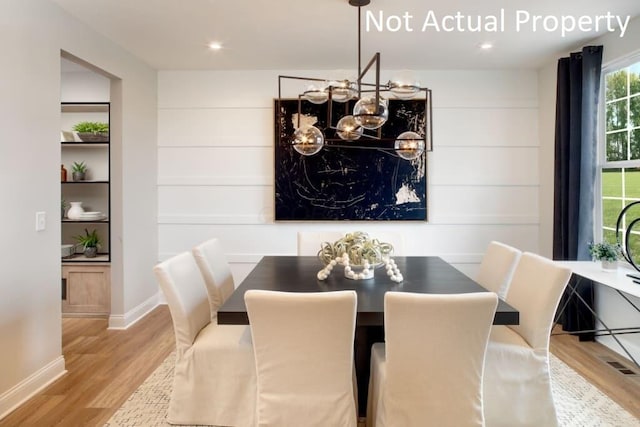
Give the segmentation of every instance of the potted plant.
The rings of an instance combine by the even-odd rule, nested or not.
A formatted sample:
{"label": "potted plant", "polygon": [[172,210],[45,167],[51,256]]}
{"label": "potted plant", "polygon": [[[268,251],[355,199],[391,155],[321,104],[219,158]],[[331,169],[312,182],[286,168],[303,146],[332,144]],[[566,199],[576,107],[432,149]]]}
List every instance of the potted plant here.
{"label": "potted plant", "polygon": [[83,250],[84,254],[87,258],[91,258],[96,257],[98,248],[101,242],[101,240],[95,229],[91,232],[85,229],[85,235],[78,235],[73,237],[78,243],[83,246]]}
{"label": "potted plant", "polygon": [[108,141],[109,124],[101,122],[96,122],[84,121],[78,123],[74,125],[73,130],[77,132],[80,139],[84,142],[104,142]]}
{"label": "potted plant", "polygon": [[65,213],[68,206],[68,205],[67,201],[63,198],[61,200],[61,218],[63,218],[65,217]]}
{"label": "potted plant", "polygon": [[84,162],[74,162],[72,166],[72,176],[74,181],[81,181],[85,179],[85,175],[87,170],[87,167]]}
{"label": "potted plant", "polygon": [[615,270],[617,267],[617,261],[619,258],[622,250],[618,244],[612,244],[606,241],[601,243],[589,243],[589,250],[594,261],[601,261],[603,271],[604,270]]}

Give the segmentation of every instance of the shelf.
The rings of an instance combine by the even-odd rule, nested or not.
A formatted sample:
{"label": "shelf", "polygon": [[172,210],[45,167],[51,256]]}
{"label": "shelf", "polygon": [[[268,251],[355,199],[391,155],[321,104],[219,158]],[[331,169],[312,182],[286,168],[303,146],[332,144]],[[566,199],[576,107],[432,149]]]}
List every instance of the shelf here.
{"label": "shelf", "polygon": [[66,258],[61,258],[62,263],[76,263],[80,262],[93,263],[106,263],[110,262],[110,258],[109,254],[101,253],[95,257],[91,258],[87,258],[84,254],[75,254],[70,257]]}
{"label": "shelf", "polygon": [[62,219],[61,223],[85,223],[89,224],[94,223],[99,223],[108,224],[109,220],[108,219],[98,220],[78,220]]}
{"label": "shelf", "polygon": [[61,108],[61,112],[66,113],[78,113],[95,112],[99,113],[103,112],[105,113],[109,112],[109,103],[62,103]]}
{"label": "shelf", "polygon": [[60,144],[64,146],[70,147],[85,148],[104,147],[108,147],[110,143],[110,141],[93,142],[65,141],[61,141]]}
{"label": "shelf", "polygon": [[81,181],[61,181],[61,184],[76,184],[74,185],[83,184],[109,184],[109,180],[85,180]]}

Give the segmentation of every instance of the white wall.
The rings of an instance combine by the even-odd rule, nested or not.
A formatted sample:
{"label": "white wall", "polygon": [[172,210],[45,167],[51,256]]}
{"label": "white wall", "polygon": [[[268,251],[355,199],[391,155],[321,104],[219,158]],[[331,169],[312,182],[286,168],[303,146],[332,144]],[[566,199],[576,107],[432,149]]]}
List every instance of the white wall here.
{"label": "white wall", "polygon": [[[47,0],[6,0],[0,3],[0,21],[3,64],[0,70],[0,194],[4,202],[0,214],[1,267],[0,290],[0,375],[0,417],[42,386],[64,372],[64,362],[61,353],[60,248],[60,190],[59,179],[60,157],[60,51],[64,50],[84,59],[120,79],[122,90],[121,149],[124,159],[120,180],[124,183],[122,217],[123,236],[128,238],[121,245],[127,260],[116,279],[118,288],[112,306],[115,313],[125,314],[156,294],[156,286],[150,271],[156,257],[156,159],[156,73],[116,45],[79,23]],[[46,231],[35,232],[35,211],[47,212]]]}
{"label": "white wall", "polygon": [[237,284],[264,254],[295,254],[297,231],[304,230],[377,231],[400,231],[405,235],[406,254],[433,254],[442,256],[467,273],[473,274],[488,242],[495,238],[526,250],[537,251],[539,226],[538,107],[537,73],[531,70],[495,71],[427,71],[420,73],[419,80],[434,91],[434,151],[428,154],[428,223],[412,222],[274,222],[273,112],[272,104],[277,92],[277,74],[323,76],[321,72],[283,70],[278,73],[273,71],[159,71],[158,134],[159,258],[164,259],[214,235],[223,240]]}
{"label": "white wall", "polygon": [[[558,54],[558,57],[538,70],[538,79],[540,94],[539,100],[540,148],[540,252],[547,256],[552,255],[553,230],[553,182],[555,122],[556,84],[557,61],[560,57],[567,56],[569,52]],[[619,295],[603,286],[596,285],[596,297],[598,313],[609,327],[628,327],[637,325],[637,312]],[[625,37],[621,38],[617,35],[609,34],[584,44],[586,45],[603,45],[603,65],[619,60],[640,51],[640,18],[636,18],[630,21]],[[618,338],[632,350],[632,355],[636,360],[640,360],[640,335],[622,335]],[[609,337],[602,337],[598,340],[624,356],[619,346]],[[636,306],[640,306],[640,298],[629,297]],[[579,50],[581,46],[574,50]]]}

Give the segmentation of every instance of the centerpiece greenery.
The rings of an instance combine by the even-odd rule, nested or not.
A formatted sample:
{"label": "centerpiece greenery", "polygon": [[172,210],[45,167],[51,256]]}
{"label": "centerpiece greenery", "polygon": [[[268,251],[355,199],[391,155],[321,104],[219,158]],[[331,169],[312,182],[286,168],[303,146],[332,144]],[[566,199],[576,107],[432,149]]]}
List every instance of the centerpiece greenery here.
{"label": "centerpiece greenery", "polygon": [[[386,271],[391,280],[395,282],[401,282],[403,277],[394,261],[390,256],[393,251],[393,245],[369,237],[365,232],[348,233],[342,238],[332,243],[323,241],[318,256],[325,266],[317,275],[318,280],[326,280],[330,275],[334,267],[339,264],[344,266],[344,274],[346,278],[354,280],[370,279],[374,276],[373,269],[383,264],[386,264]],[[354,271],[352,267],[359,271]]]}
{"label": "centerpiece greenery", "polygon": [[365,262],[375,266],[380,264],[393,253],[393,246],[389,243],[381,242],[377,239],[369,237],[366,232],[357,231],[352,233],[348,233],[342,238],[332,243],[328,242],[322,242],[318,256],[325,266],[337,257],[341,257],[345,254],[347,254],[352,265],[363,266]]}

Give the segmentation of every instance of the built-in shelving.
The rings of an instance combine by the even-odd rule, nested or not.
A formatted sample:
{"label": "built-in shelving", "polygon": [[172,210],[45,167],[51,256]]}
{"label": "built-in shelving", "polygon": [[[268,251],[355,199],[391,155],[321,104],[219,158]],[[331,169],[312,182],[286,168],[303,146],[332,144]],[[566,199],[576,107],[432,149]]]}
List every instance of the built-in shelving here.
{"label": "built-in shelving", "polygon": [[[61,259],[62,291],[62,312],[64,316],[108,316],[110,312],[110,300],[111,282],[110,277],[111,245],[110,241],[111,229],[110,217],[111,211],[110,140],[92,141],[82,141],[76,132],[72,131],[75,124],[84,121],[110,123],[110,106],[109,102],[97,103],[61,103],[61,160],[67,171],[67,180],[61,183],[61,197],[66,202],[81,201],[85,211],[103,212],[105,218],[89,220],[70,219],[66,217],[67,210],[63,212],[61,220],[61,244],[77,244],[74,236],[83,235],[86,231],[96,230],[101,239],[97,256],[89,258],[82,253],[82,248],[76,247],[76,254]],[[74,162],[84,162],[87,167],[86,179],[77,181],[72,179],[72,166]]]}
{"label": "built-in shelving", "polygon": [[[76,262],[93,263],[108,263],[111,259],[111,246],[110,241],[111,227],[109,219],[111,212],[110,142],[109,138],[99,141],[82,141],[77,133],[73,132],[73,125],[85,121],[110,123],[110,102],[80,102],[76,103],[64,102],[61,105],[61,155],[62,163],[67,170],[67,180],[61,183],[61,197],[67,204],[73,201],[83,202],[84,211],[96,211],[103,212],[107,218],[94,220],[73,220],[66,217],[66,211],[61,220],[62,244],[76,244],[74,236],[84,234],[85,230],[97,230],[102,242],[97,256],[93,258],[87,258],[80,252],[71,257],[61,259],[63,264]],[[74,162],[85,162],[88,168],[86,179],[79,181],[72,180],[72,166]],[[81,252],[79,247],[76,251]]]}

